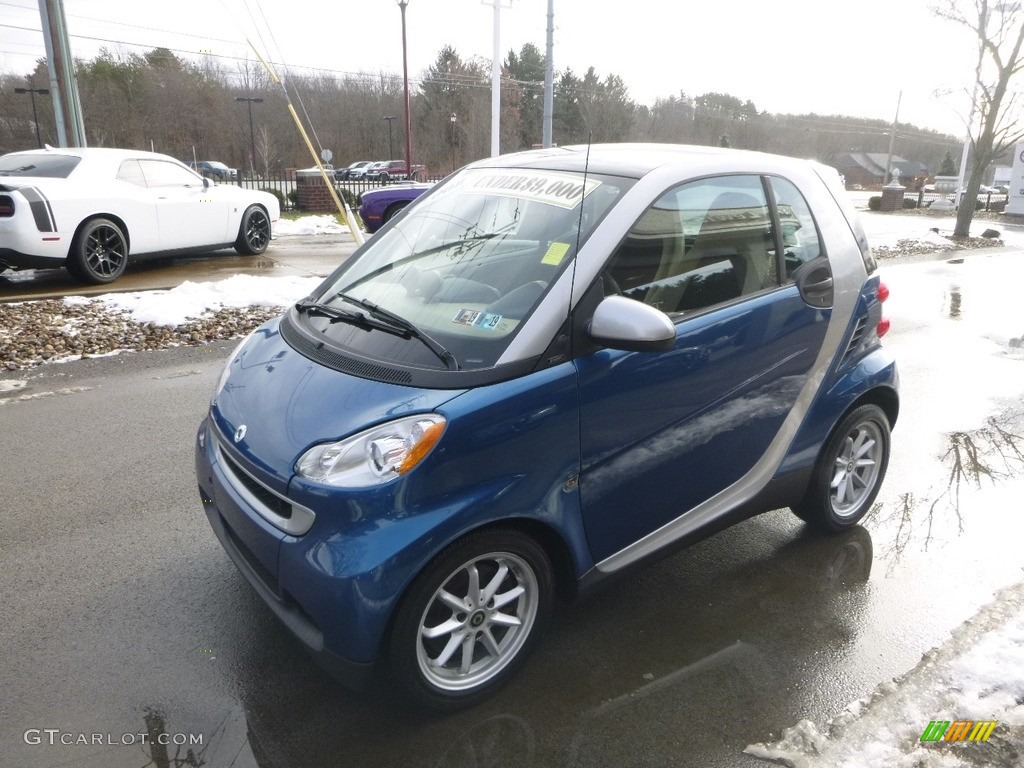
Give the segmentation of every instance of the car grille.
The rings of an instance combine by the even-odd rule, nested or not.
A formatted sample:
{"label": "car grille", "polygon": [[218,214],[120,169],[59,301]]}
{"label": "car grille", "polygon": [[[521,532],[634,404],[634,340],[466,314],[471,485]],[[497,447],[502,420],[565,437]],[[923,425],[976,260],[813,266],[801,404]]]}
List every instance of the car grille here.
{"label": "car grille", "polygon": [[221,456],[231,473],[233,480],[244,487],[264,505],[280,517],[287,519],[292,518],[292,508],[290,503],[278,496],[268,488],[248,474],[227,452],[221,450]]}
{"label": "car grille", "polygon": [[315,519],[315,513],[311,510],[295,503],[265,485],[248,472],[230,453],[218,432],[213,430],[215,456],[229,485],[243,498],[254,511],[274,526],[291,535],[301,536],[309,530]]}

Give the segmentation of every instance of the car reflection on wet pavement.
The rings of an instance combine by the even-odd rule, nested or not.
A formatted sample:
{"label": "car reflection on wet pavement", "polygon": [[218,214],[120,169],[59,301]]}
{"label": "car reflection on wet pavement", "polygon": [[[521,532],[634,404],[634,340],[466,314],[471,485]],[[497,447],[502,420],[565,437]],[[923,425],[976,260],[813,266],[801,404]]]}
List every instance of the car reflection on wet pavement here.
{"label": "car reflection on wet pavement", "polygon": [[93,296],[117,292],[127,292],[173,288],[186,281],[208,282],[226,279],[238,274],[273,276],[327,276],[354,250],[355,244],[351,234],[340,235],[290,236],[275,239],[266,252],[258,256],[239,256],[232,250],[163,258],[131,263],[114,285],[85,285],[77,281],[64,269],[0,271],[0,301],[21,301],[70,295]]}
{"label": "car reflection on wet pavement", "polygon": [[[901,365],[903,410],[896,425],[888,479],[866,524],[837,537],[817,536],[782,509],[745,522],[560,611],[530,663],[500,694],[473,709],[443,717],[424,716],[376,689],[358,695],[341,688],[320,672],[241,578],[203,523],[190,472],[191,430],[220,371],[216,361],[189,361],[195,376],[171,377],[154,361],[136,375],[123,370],[77,395],[0,405],[7,497],[22,500],[10,513],[0,551],[6,566],[0,579],[10,615],[0,638],[4,754],[0,764],[31,766],[310,766],[764,766],[741,751],[750,743],[770,740],[804,717],[822,723],[883,682],[903,674],[1003,587],[1022,580],[1020,497],[1024,494],[1023,319],[1017,294],[1024,283],[1024,261],[1019,253],[971,254],[961,261],[883,266],[892,330],[885,340]],[[59,735],[102,734],[103,744],[30,744],[28,729],[59,729]],[[142,743],[140,733],[178,737],[201,734],[203,744]],[[82,466],[66,458],[56,473],[53,457],[89,456]],[[137,450],[124,435],[143,434]],[[54,491],[40,495],[40,476]],[[61,492],[77,501],[62,506]]]}

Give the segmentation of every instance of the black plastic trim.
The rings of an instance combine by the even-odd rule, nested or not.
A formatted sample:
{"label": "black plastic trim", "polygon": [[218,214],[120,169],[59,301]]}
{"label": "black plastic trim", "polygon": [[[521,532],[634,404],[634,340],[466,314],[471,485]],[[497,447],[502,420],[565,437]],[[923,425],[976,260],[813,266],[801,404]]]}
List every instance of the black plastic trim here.
{"label": "black plastic trim", "polygon": [[504,365],[472,370],[456,370],[428,369],[409,366],[399,366],[392,363],[368,358],[348,349],[329,344],[323,337],[306,329],[298,311],[293,307],[281,318],[280,327],[282,339],[299,354],[323,366],[361,378],[401,385],[435,389],[464,389],[497,383],[521,377],[536,369],[540,356],[536,356]]}

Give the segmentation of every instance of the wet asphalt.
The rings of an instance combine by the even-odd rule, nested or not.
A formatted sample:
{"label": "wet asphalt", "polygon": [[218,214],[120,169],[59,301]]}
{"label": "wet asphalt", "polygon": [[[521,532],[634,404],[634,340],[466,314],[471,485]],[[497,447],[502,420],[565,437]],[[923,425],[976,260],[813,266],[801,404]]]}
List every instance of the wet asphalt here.
{"label": "wet asphalt", "polygon": [[576,604],[564,605],[528,665],[498,696],[471,710],[442,717],[423,716],[379,687],[354,695],[321,673],[236,571],[208,528],[191,468],[194,434],[231,344],[125,355],[36,369],[18,399],[0,403],[0,445],[2,490],[0,674],[0,767],[243,766],[763,766],[741,751],[750,742],[771,740],[803,717],[822,723],[887,680],[906,672],[1000,588],[1024,579],[1019,498],[1024,490],[1024,320],[1017,297],[1024,282],[1024,251],[1007,250],[883,268],[893,329],[885,340],[902,367],[902,405],[887,482],[864,526],[835,537],[812,534],[785,509],[749,520]]}

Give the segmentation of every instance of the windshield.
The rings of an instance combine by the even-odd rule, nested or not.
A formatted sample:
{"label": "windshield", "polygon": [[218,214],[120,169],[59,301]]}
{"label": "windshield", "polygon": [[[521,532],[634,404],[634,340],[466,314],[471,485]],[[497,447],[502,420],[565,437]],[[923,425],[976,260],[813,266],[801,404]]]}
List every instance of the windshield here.
{"label": "windshield", "polygon": [[0,157],[0,176],[14,176],[56,178],[67,178],[81,161],[81,157],[70,155],[42,153],[24,153],[10,154]]}
{"label": "windshield", "polygon": [[[621,178],[589,175],[584,186],[583,174],[517,169],[468,169],[419,200],[395,225],[374,236],[354,260],[325,284],[315,301],[344,306],[347,300],[363,301],[401,317],[450,352],[460,370],[477,369],[493,365],[560,275],[571,265],[577,247],[634,180]],[[341,346],[393,363],[443,368],[441,360],[422,344],[371,333],[353,325],[334,322],[323,333]]]}

